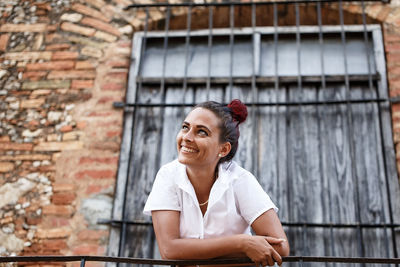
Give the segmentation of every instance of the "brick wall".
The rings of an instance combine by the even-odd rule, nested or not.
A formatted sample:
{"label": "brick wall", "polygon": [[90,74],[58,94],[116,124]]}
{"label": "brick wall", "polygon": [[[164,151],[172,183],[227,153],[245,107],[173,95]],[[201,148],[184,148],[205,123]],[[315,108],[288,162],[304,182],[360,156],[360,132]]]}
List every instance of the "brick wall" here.
{"label": "brick wall", "polygon": [[[131,41],[134,30],[140,28],[145,14],[132,10],[124,11],[123,7],[129,4],[128,0],[84,0],[35,1],[1,0],[0,5],[0,230],[0,255],[29,255],[52,254],[77,255],[82,254],[105,255],[109,231],[106,226],[96,224],[97,218],[110,218],[119,155],[123,118],[123,111],[111,108],[114,101],[123,101],[127,83],[127,77],[130,63]],[[391,96],[400,96],[400,36],[399,32],[400,8],[395,0],[390,4],[375,4],[367,6],[369,18],[383,23],[389,82]],[[394,138],[396,145],[400,144],[400,105],[393,105]],[[178,10],[171,24],[177,29],[184,22],[179,15],[183,10]],[[359,18],[359,6],[346,5],[346,10]],[[158,11],[152,11],[151,16],[153,22],[161,21],[163,14]],[[197,18],[202,18],[202,12],[194,11]],[[332,4],[332,10],[338,7]]]}

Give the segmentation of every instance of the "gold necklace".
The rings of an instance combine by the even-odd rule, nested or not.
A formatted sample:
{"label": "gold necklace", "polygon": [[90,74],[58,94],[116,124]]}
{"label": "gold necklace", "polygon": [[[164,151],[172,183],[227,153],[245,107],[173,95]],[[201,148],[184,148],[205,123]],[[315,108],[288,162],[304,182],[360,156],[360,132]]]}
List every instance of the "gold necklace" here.
{"label": "gold necklace", "polygon": [[203,203],[199,203],[199,205],[200,207],[206,205],[209,201],[209,199],[207,199],[207,201]]}

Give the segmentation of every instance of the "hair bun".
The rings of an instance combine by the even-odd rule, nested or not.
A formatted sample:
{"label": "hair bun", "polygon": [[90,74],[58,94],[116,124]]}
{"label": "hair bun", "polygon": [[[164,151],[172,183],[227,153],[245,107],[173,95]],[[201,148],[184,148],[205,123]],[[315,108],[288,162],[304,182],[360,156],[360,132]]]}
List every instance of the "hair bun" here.
{"label": "hair bun", "polygon": [[246,119],[248,114],[246,105],[242,103],[239,99],[233,99],[229,105],[228,103],[228,106],[231,110],[232,114],[232,118],[240,123],[244,122]]}

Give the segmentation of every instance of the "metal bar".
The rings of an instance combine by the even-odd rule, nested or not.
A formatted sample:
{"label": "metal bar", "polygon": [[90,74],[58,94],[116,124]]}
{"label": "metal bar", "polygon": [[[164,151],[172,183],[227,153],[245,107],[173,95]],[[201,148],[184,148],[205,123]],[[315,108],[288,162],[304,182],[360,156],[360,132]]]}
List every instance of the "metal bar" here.
{"label": "metal bar", "polygon": [[[323,105],[321,104],[330,105],[353,104],[371,103],[375,102],[379,103],[386,102],[391,102],[391,99],[380,98],[382,99],[376,98],[371,99],[365,99],[337,100],[315,101],[287,102],[283,101],[279,102],[245,102],[246,105],[253,106],[251,105],[260,106],[288,106],[309,105]],[[196,104],[190,103],[132,103],[114,102],[114,108],[135,107],[192,107]]]}
{"label": "metal bar", "polygon": [[229,17],[230,25],[229,46],[230,52],[230,57],[229,76],[229,83],[228,100],[230,100],[232,99],[233,79],[233,63],[234,55],[233,57],[234,47],[234,5],[230,5],[230,13]]}
{"label": "metal bar", "polygon": [[[355,150],[353,142],[352,142],[354,134],[353,127],[353,121],[351,107],[348,103],[347,105],[347,116],[348,140],[350,148],[350,153],[352,177],[354,179],[355,189],[355,195],[354,200],[357,205],[355,211],[355,215],[359,223],[361,223],[360,206],[359,199],[359,195],[358,184],[359,186],[357,171],[355,165],[356,164],[355,157]],[[342,0],[339,0],[339,16],[341,28],[341,37],[344,60],[345,79],[346,99],[351,99],[350,86],[348,76],[347,56],[346,47],[346,38],[344,28],[344,22],[343,13]],[[365,255],[365,252],[363,242],[363,237],[361,228],[357,228],[358,249],[361,256]]]}
{"label": "metal bar", "polygon": [[[165,6],[176,7],[191,6],[195,7],[200,6],[198,7],[215,6],[228,6],[232,5],[237,6],[248,6],[253,4],[258,5],[286,4],[303,3],[327,3],[338,2],[334,0],[290,0],[286,1],[282,0],[280,1],[269,1],[251,2],[253,1],[247,2],[240,2],[236,1],[230,2],[229,1],[225,2],[209,2],[195,3],[191,2],[179,3],[172,3],[164,2],[166,3],[133,4],[129,5],[124,8],[125,10],[133,8],[156,7],[167,7]],[[380,2],[387,3],[387,0],[368,0],[367,2]],[[363,0],[343,0],[343,2],[360,2]]]}
{"label": "metal bar", "polygon": [[[142,42],[142,46],[140,52],[140,56],[141,62],[139,63],[139,67],[138,74],[141,75],[142,67],[144,62],[142,61],[146,46],[148,28],[149,12],[148,8],[146,8],[146,17],[144,27],[144,32]],[[136,107],[132,115],[133,123],[132,135],[129,154],[128,161],[130,163],[133,157],[133,154],[135,143],[134,141],[136,134],[135,134],[137,126],[137,119],[138,113]],[[127,188],[129,184],[129,175],[131,171],[131,164],[128,164],[127,173],[127,177],[124,189],[123,203],[122,208],[122,219],[125,220],[126,214],[126,203],[128,192]],[[126,239],[126,224],[123,224],[121,229],[120,236],[118,251],[118,256],[121,256],[123,252],[123,248],[125,247]],[[139,95],[142,88],[142,83],[138,81],[138,88],[136,92],[135,100],[137,101]]]}
{"label": "metal bar", "polygon": [[83,258],[82,257],[80,267],[85,267],[85,259]]}
{"label": "metal bar", "polygon": [[189,55],[190,34],[191,28],[191,20],[192,6],[190,6],[188,7],[187,18],[187,34],[185,40],[185,63],[184,70],[183,89],[182,102],[184,102],[187,90],[187,79]]}
{"label": "metal bar", "polygon": [[[324,56],[324,47],[322,25],[322,19],[321,4],[319,1],[317,4],[317,16],[319,32],[318,35],[320,51],[321,73],[321,82],[323,107],[321,112],[324,112],[327,108],[325,93],[327,89],[326,87],[325,70],[324,63],[325,65]],[[327,180],[328,193],[327,195],[328,199],[329,211],[329,221],[333,221],[333,213],[332,215],[333,207],[331,195],[331,179],[325,176],[324,167],[324,158],[321,153],[320,157],[320,161],[321,177],[322,181]],[[319,111],[319,106],[317,106],[318,122],[318,133],[320,148],[319,146],[319,151],[322,151],[322,135],[324,138],[324,143],[327,144],[329,143],[326,132],[321,135],[320,125],[323,121],[321,117]],[[324,243],[329,243],[331,257],[335,255],[335,244],[334,240],[333,227],[329,227],[329,234],[330,240]],[[317,90],[317,100],[319,100],[319,90]],[[327,254],[327,249],[325,246],[325,251]],[[333,264],[334,267],[337,265]]]}
{"label": "metal bar", "polygon": [[209,8],[209,26],[208,45],[208,58],[207,71],[206,90],[207,98],[205,99],[209,100],[210,95],[211,79],[211,60],[212,50],[213,30],[213,8],[211,5]]}
{"label": "metal bar", "polygon": [[[296,227],[300,227],[304,226],[308,227],[333,228],[355,228],[359,227],[366,228],[374,228],[395,227],[400,227],[400,224],[378,223],[361,223],[363,224],[357,223],[320,223],[298,222],[288,222],[282,221],[282,226]],[[124,220],[126,221],[118,220],[99,220],[98,223],[101,224],[110,224],[119,225],[123,223],[128,224],[135,225],[139,225],[152,226],[152,222],[138,221],[134,221]]]}
{"label": "metal bar", "polygon": [[[48,261],[57,262],[72,262],[86,260],[84,261],[101,262],[113,262],[135,264],[164,265],[168,266],[175,265],[219,265],[241,263],[254,263],[248,258],[235,258],[219,259],[197,260],[161,260],[145,258],[116,257],[104,256],[97,256],[84,255],[80,256],[6,256],[0,257],[0,262],[50,262]],[[400,264],[400,258],[377,258],[367,257],[363,258],[359,257],[327,257],[305,256],[287,256],[282,258],[282,262],[325,262],[348,263],[357,263],[380,264]]]}
{"label": "metal bar", "polygon": [[[187,78],[187,84],[202,84],[207,83],[209,79],[211,84],[228,84],[233,81],[236,84],[251,84],[252,77],[226,77],[220,78],[202,77],[197,78]],[[277,77],[271,76],[273,77],[256,77],[256,84],[275,84],[276,82],[292,84],[298,82],[298,76],[289,76]],[[325,82],[334,83],[342,83],[345,79],[345,75],[326,75]],[[321,83],[321,75],[317,76],[301,76],[302,83]],[[368,75],[349,75],[349,80],[353,82],[357,82],[364,83],[368,82]],[[141,82],[145,84],[160,84],[160,78],[149,78],[137,77],[137,82]],[[163,81],[167,84],[182,84],[184,78],[175,78],[165,77]],[[374,80],[379,80],[379,75],[374,75]]]}

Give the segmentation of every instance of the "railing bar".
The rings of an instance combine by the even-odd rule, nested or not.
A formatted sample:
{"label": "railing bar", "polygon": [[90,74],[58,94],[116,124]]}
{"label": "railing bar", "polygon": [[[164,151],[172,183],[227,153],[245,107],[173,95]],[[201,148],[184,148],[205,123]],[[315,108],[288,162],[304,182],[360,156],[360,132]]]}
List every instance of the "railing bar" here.
{"label": "railing bar", "polygon": [[[278,62],[278,10],[277,5],[278,4],[274,3],[273,8],[273,19],[274,35],[273,33],[274,41],[274,85],[275,101],[277,104],[280,100],[279,96],[280,94],[279,85]],[[280,163],[279,152],[280,152],[279,145],[280,134],[279,125],[280,118],[279,111],[279,104],[274,105],[276,114],[276,122],[275,120],[276,134],[275,133],[276,155],[275,164],[277,179],[277,191],[278,193],[276,197],[278,198],[278,203],[280,203],[280,199],[279,199],[282,194],[280,194],[280,176],[279,161]]]}
{"label": "railing bar", "polygon": [[[244,104],[251,106],[251,105],[260,106],[274,106],[278,105],[283,106],[298,106],[299,104],[304,105],[323,105],[321,104],[329,105],[352,104],[359,104],[375,102],[379,103],[386,102],[393,102],[389,99],[381,98],[375,99],[363,99],[341,100],[333,100],[322,102],[324,101],[314,101],[292,102],[284,102],[286,101],[278,102],[247,102]],[[196,104],[184,103],[132,103],[114,102],[114,108],[133,107],[179,107],[183,106],[188,107],[192,107]]]}
{"label": "railing bar", "polygon": [[191,20],[192,6],[190,6],[188,7],[187,18],[187,30],[186,28],[187,33],[185,39],[185,59],[184,72],[183,89],[182,102],[184,102],[187,91],[187,83],[189,59],[189,48],[190,40],[191,24]]}
{"label": "railing bar", "polygon": [[[251,90],[251,101],[254,102],[258,99],[258,89],[256,85],[256,76],[258,72],[256,64],[257,60],[260,56],[259,50],[260,44],[259,33],[256,33],[255,28],[256,30],[256,5],[251,5],[251,10],[252,40],[252,61]],[[258,106],[253,105],[251,106],[252,128],[253,139],[255,142],[255,144],[259,144],[259,134],[257,130],[259,130],[258,115],[259,114],[258,110]],[[252,149],[253,162],[253,173],[257,176],[255,177],[260,177],[260,167],[259,169],[260,164],[259,149]]]}
{"label": "railing bar", "polygon": [[85,258],[82,258],[81,261],[80,267],[85,267]]}
{"label": "railing bar", "polygon": [[[307,193],[307,188],[305,179],[308,177],[308,162],[307,164],[308,158],[306,152],[306,122],[304,114],[303,105],[300,103],[303,102],[304,96],[304,89],[302,84],[301,65],[301,47],[300,24],[300,15],[299,4],[295,2],[295,10],[296,32],[296,43],[297,65],[297,87],[299,91],[299,97],[300,101],[298,103],[298,111],[301,124],[302,137],[299,141],[301,149],[302,156],[302,160],[306,161],[304,165],[306,169],[300,169],[298,175],[303,179],[302,186],[303,194]],[[301,230],[302,236],[303,245],[301,246],[301,250],[303,255],[309,255],[308,247],[307,242],[307,226],[303,225]],[[301,209],[300,215],[301,221],[307,221],[306,209]],[[303,205],[307,205],[304,202]]]}
{"label": "railing bar", "polygon": [[[359,198],[360,195],[358,186],[359,186],[358,176],[356,168],[355,150],[354,145],[352,141],[354,136],[352,111],[351,107],[348,103],[347,106],[346,111],[347,115],[347,120],[348,138],[350,153],[350,160],[352,179],[354,179],[355,191],[354,202],[355,200],[356,206],[355,215],[359,223],[361,223],[360,207]],[[341,37],[342,47],[344,59],[345,83],[346,95],[346,99],[350,99],[351,97],[350,87],[348,75],[348,66],[346,46],[346,39],[344,27],[343,7],[342,2],[344,0],[339,0],[339,17],[341,29]],[[361,256],[365,256],[365,252],[363,242],[363,234],[361,228],[357,228],[358,249]]]}
{"label": "railing bar", "polygon": [[[321,112],[327,111],[326,96],[326,85],[325,72],[324,63],[325,65],[324,56],[324,43],[322,25],[322,17],[321,4],[319,1],[317,4],[317,16],[319,32],[318,34],[320,51],[321,75],[321,92],[323,103],[323,107]],[[328,196],[329,214],[329,221],[333,221],[333,206],[331,194],[331,187],[332,189],[331,180],[325,174],[324,168],[325,164],[324,158],[321,154],[320,159],[321,165],[320,169],[321,169],[322,182],[326,180],[328,189],[327,198]],[[330,251],[331,256],[335,256],[335,244],[334,240],[333,227],[329,227],[329,234],[330,240],[328,240]],[[320,125],[325,119],[323,121],[321,117],[318,117],[318,135],[320,139],[319,141],[321,144],[322,140],[320,129]],[[324,138],[324,143],[328,146],[330,140],[329,140],[326,130],[322,135]],[[319,114],[319,106],[317,106],[317,114]],[[319,91],[316,96],[319,97]],[[322,151],[322,143],[320,149]],[[334,267],[337,265],[333,264]],[[324,250],[327,251],[327,248]]]}
{"label": "railing bar", "polygon": [[[132,117],[133,122],[132,125],[132,136],[130,145],[130,149],[128,158],[127,177],[124,187],[123,193],[122,216],[122,220],[125,221],[126,219],[126,211],[128,191],[127,189],[130,181],[129,179],[132,168],[131,169],[132,164],[130,164],[134,156],[133,153],[135,144],[134,140],[136,136],[135,132],[136,132],[138,117],[139,112],[137,112],[137,107],[135,107]],[[145,10],[146,16],[145,20],[144,29],[140,53],[141,62],[139,62],[139,66],[138,75],[141,75],[143,64],[143,59],[146,47],[147,41],[148,26],[149,16],[149,11],[147,7]],[[127,225],[124,223],[120,232],[120,237],[118,247],[118,256],[121,256],[123,252],[123,248],[125,247],[126,239],[126,229]],[[138,89],[136,90],[135,101],[137,101],[143,86],[142,81],[138,81]]]}
{"label": "railing bar", "polygon": [[[365,223],[361,224],[355,223],[346,223],[348,224],[340,223],[320,223],[298,222],[289,222],[281,221],[282,225],[285,226],[301,227],[305,225],[305,226],[310,227],[325,227],[330,228],[328,227],[339,228],[355,228],[359,227],[366,228],[373,228],[396,227],[400,227],[400,224],[390,224],[386,223],[374,224],[369,224]],[[128,224],[141,225],[145,225],[152,226],[152,222],[138,221],[131,221],[125,220],[127,221],[115,220],[101,220],[96,223],[101,224],[116,224],[116,225],[124,223]]]}
{"label": "railing bar", "polygon": [[[86,261],[109,262],[114,262],[136,264],[165,265],[213,265],[241,263],[254,263],[248,258],[237,258],[202,260],[162,260],[142,258],[115,257],[107,256],[95,256],[83,255],[81,256],[6,256],[0,257],[0,262],[44,262],[48,261],[59,262],[68,262],[85,260]],[[365,258],[357,257],[327,257],[305,256],[287,256],[282,258],[283,262],[328,262],[347,263],[392,264],[400,264],[400,258],[379,258],[363,257]]]}
{"label": "railing bar", "polygon": [[233,54],[234,50],[234,14],[235,10],[234,9],[234,5],[230,5],[229,8],[230,16],[229,14],[230,26],[229,45],[230,52],[230,56],[229,75],[229,86],[228,97],[228,101],[232,99],[233,81],[233,64],[234,58]]}
{"label": "railing bar", "polygon": [[[286,1],[283,0],[279,1],[265,1],[255,2],[249,1],[251,2],[240,2],[236,1],[230,2],[212,2],[194,3],[190,2],[182,3],[167,3],[169,2],[164,3],[134,4],[129,5],[124,8],[125,10],[134,8],[155,7],[167,7],[165,6],[176,7],[188,6],[190,5],[194,7],[201,6],[199,7],[212,6],[228,6],[232,5],[237,6],[248,6],[253,4],[258,5],[284,4],[305,3],[315,3],[319,2],[322,3],[326,3],[337,2],[334,0],[290,0]],[[372,3],[377,2],[387,3],[387,0],[369,0],[367,1]],[[343,0],[343,2],[359,2],[363,0]]]}
{"label": "railing bar", "polygon": [[206,91],[206,99],[209,100],[210,98],[211,77],[211,59],[212,51],[213,31],[213,8],[211,5],[209,8],[209,25],[208,44],[208,59],[207,72]]}

